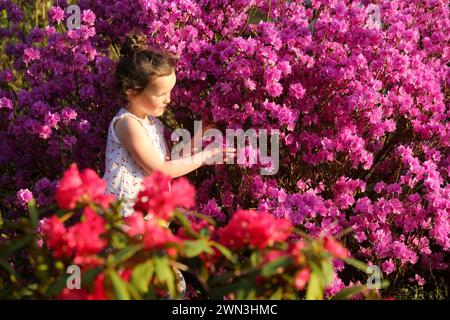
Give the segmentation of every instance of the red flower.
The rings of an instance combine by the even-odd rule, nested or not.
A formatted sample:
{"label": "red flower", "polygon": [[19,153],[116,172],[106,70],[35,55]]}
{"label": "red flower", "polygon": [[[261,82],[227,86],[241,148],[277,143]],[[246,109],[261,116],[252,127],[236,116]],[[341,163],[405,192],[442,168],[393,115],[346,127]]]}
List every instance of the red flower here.
{"label": "red flower", "polygon": [[70,289],[66,287],[56,296],[57,301],[58,300],[87,300],[89,293],[87,290],[83,289]]}
{"label": "red flower", "polygon": [[100,251],[106,246],[106,241],[100,237],[106,231],[104,219],[99,215],[93,211],[89,206],[84,209],[84,221],[75,225],[71,228],[69,232],[72,233],[72,237],[77,240],[74,241],[74,245],[76,252],[76,256],[84,256],[96,254]]}
{"label": "red flower", "polygon": [[276,260],[286,255],[287,254],[283,251],[277,250],[270,250],[264,255],[263,259],[263,263],[268,263],[272,261]]}
{"label": "red flower", "polygon": [[[200,220],[199,222],[193,222],[191,223],[191,227],[193,231],[199,233],[203,230],[208,231],[209,235],[213,234],[215,229],[213,225],[209,224],[208,222],[204,220]],[[185,240],[194,239],[196,238],[190,235],[185,232],[184,228],[179,228],[178,233],[177,231],[177,236]]]}
{"label": "red flower", "polygon": [[[176,244],[180,244],[183,242],[179,238],[172,234],[170,230],[156,224],[152,219],[147,222],[146,228],[146,232],[143,237],[143,244],[145,249],[150,250],[155,250],[164,249],[171,245]],[[176,253],[176,248],[169,248],[172,250],[168,250],[168,254],[175,255]]]}
{"label": "red flower", "polygon": [[79,174],[79,172],[76,164],[72,164],[68,170],[64,173],[63,177],[59,183],[56,192],[56,200],[59,207],[63,209],[71,209],[75,208],[76,203],[82,195],[84,191],[83,187],[83,183]]}
{"label": "red flower", "polygon": [[183,177],[176,180],[170,186],[171,178],[158,171],[156,171],[144,178],[142,185],[142,189],[139,193],[134,208],[137,211],[141,211],[165,220],[169,220],[170,219],[175,208],[180,207],[191,208],[194,204],[195,188],[189,183],[187,179]]}
{"label": "red flower", "polygon": [[68,170],[64,173],[63,177],[59,183],[56,192],[56,200],[59,207],[63,209],[74,209],[77,203],[77,202],[92,201],[99,204],[106,209],[114,199],[114,196],[109,194],[105,194],[106,186],[106,182],[101,179],[93,169],[85,169],[81,174],[78,169],[77,164],[73,163]]}
{"label": "red flower", "polygon": [[340,243],[333,239],[328,237],[326,237],[325,239],[324,237],[324,242],[323,246],[325,250],[330,252],[335,258],[345,258],[349,257],[349,253],[347,249],[343,247]]}
{"label": "red flower", "polygon": [[48,248],[52,250],[52,253],[55,258],[69,257],[73,255],[74,249],[71,242],[69,239],[70,235],[64,225],[59,219],[56,215],[46,219],[42,222],[41,231],[44,238],[46,242]]}
{"label": "red flower", "polygon": [[92,293],[88,294],[87,300],[109,300],[104,285],[104,275],[103,273],[99,273],[96,278],[93,285]]}
{"label": "red flower", "polygon": [[167,248],[171,244],[178,244],[182,243],[181,239],[174,235],[173,235],[171,231],[158,224],[154,219],[149,220],[145,220],[143,216],[142,212],[136,211],[130,216],[125,219],[126,230],[127,234],[133,237],[137,235],[143,235],[142,239],[143,245],[145,249],[150,250],[168,249],[168,253],[173,255],[177,252],[176,248]]}
{"label": "red flower", "polygon": [[55,299],[62,300],[110,300],[106,293],[104,286],[104,273],[99,273],[96,277],[93,284],[92,292],[88,292],[87,290],[83,289],[74,289],[64,288],[58,295]]}
{"label": "red flower", "polygon": [[133,237],[137,235],[141,235],[145,233],[146,231],[146,222],[147,222],[144,218],[142,212],[136,211],[134,213],[124,219],[125,225],[125,230],[128,234],[129,235]]}
{"label": "red flower", "polygon": [[299,290],[303,290],[308,282],[310,277],[310,272],[309,268],[304,268],[296,274],[295,278],[294,283],[295,288]]}
{"label": "red flower", "polygon": [[91,208],[87,207],[84,210],[83,221],[67,229],[57,216],[53,216],[42,223],[42,233],[48,248],[52,250],[52,253],[55,258],[70,258],[74,255],[74,263],[85,266],[98,266],[102,261],[93,255],[101,251],[106,245],[106,241],[101,239],[101,235],[106,231],[104,219],[96,213]]}
{"label": "red flower", "polygon": [[300,264],[301,264],[305,261],[305,257],[302,251],[305,247],[306,246],[304,241],[303,240],[299,240],[295,242],[290,244],[288,250],[293,259],[294,259],[295,263]]}
{"label": "red flower", "polygon": [[195,195],[195,188],[186,178],[182,177],[173,181],[171,185],[171,191],[174,201],[175,206],[186,208],[191,208],[196,204],[194,199]]}
{"label": "red flower", "polygon": [[290,234],[293,226],[289,220],[282,218],[279,219],[266,212],[259,213],[252,210],[238,210],[233,216],[227,226],[219,230],[219,236],[223,244],[229,247],[237,250],[242,249],[246,244],[256,248],[261,249],[273,245],[274,242],[286,240]]}

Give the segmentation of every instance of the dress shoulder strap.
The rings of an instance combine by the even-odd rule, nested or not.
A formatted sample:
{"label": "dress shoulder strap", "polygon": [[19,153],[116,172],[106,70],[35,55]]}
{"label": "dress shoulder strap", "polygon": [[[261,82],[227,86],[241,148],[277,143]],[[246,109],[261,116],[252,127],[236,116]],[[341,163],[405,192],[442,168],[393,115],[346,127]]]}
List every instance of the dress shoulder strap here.
{"label": "dress shoulder strap", "polygon": [[112,119],[110,127],[111,134],[113,139],[116,143],[121,144],[121,143],[117,136],[114,128],[114,124],[120,119],[121,119],[126,116],[130,116],[137,120],[145,130],[144,121],[146,120],[141,119],[135,115],[133,113],[129,112],[123,108],[121,108],[115,117]]}

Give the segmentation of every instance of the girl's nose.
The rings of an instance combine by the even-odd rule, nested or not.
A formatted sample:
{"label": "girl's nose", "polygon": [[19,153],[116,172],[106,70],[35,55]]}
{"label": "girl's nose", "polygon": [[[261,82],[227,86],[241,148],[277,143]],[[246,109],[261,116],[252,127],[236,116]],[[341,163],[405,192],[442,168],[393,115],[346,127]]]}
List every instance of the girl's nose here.
{"label": "girl's nose", "polygon": [[164,103],[169,104],[171,100],[170,97],[170,95],[166,97],[164,101]]}

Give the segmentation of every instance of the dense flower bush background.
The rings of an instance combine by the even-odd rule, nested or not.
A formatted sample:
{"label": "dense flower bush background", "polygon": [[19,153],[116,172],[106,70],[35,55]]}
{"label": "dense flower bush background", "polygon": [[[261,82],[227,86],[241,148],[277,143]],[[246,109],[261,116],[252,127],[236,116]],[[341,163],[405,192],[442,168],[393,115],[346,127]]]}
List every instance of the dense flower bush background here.
{"label": "dense flower bush background", "polygon": [[[180,55],[177,84],[173,94],[172,113],[166,116],[167,126],[191,128],[193,119],[213,121],[221,128],[273,128],[281,131],[280,170],[275,176],[260,176],[258,166],[220,166],[204,168],[188,176],[198,188],[198,210],[224,224],[238,208],[253,208],[283,217],[313,236],[334,236],[351,227],[343,240],[353,256],[380,266],[395,290],[412,284],[433,289],[438,286],[440,277],[448,273],[449,227],[449,126],[448,121],[449,89],[449,8],[445,1],[376,1],[381,10],[381,28],[368,27],[367,1],[201,1],[77,1],[82,10],[82,28],[68,31],[64,23],[66,2],[48,3],[44,16],[33,1],[23,1],[20,8],[15,2],[2,0],[0,4],[2,49],[0,80],[0,182],[0,210],[5,217],[13,218],[24,214],[26,200],[34,196],[39,207],[50,214],[57,181],[70,163],[77,162],[81,168],[91,167],[102,174],[107,125],[123,102],[114,86],[112,75],[120,43],[131,29],[144,30],[152,43]],[[335,280],[329,291],[336,292],[351,281],[365,280],[337,262]]]}

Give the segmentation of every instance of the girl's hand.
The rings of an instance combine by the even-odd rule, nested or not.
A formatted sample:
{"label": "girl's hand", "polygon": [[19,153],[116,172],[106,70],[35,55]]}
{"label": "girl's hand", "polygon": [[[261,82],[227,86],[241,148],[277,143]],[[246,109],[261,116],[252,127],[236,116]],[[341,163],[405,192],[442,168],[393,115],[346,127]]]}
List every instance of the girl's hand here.
{"label": "girl's hand", "polygon": [[218,157],[220,162],[218,163],[225,163],[229,162],[235,158],[236,154],[236,149],[234,148],[227,147],[221,146],[223,147],[213,147],[215,148],[205,150],[205,160],[206,164],[217,164],[213,161],[215,160],[217,155],[221,155],[222,156]]}
{"label": "girl's hand", "polygon": [[217,126],[215,124],[211,123],[206,123],[205,126],[202,126],[202,137],[206,131],[210,129],[217,129]]}

